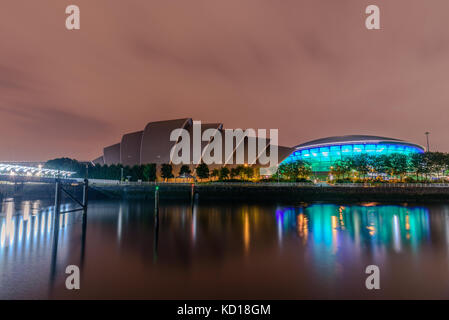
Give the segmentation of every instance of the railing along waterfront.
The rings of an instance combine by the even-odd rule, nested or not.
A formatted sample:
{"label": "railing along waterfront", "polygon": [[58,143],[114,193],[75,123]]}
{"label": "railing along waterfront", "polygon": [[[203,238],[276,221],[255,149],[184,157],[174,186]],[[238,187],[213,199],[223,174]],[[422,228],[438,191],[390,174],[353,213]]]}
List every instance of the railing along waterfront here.
{"label": "railing along waterfront", "polygon": [[175,186],[189,186],[193,184],[198,185],[205,185],[225,187],[227,186],[246,187],[256,187],[260,186],[275,187],[303,187],[326,188],[339,187],[360,188],[360,187],[373,188],[449,188],[449,183],[338,183],[334,184],[322,183],[292,182],[200,182],[161,182],[163,181],[155,182],[121,182],[117,180],[104,180],[88,179],[92,185],[106,185],[104,184],[122,186],[137,186],[141,185],[146,186],[155,186],[159,185],[168,186],[172,185]]}

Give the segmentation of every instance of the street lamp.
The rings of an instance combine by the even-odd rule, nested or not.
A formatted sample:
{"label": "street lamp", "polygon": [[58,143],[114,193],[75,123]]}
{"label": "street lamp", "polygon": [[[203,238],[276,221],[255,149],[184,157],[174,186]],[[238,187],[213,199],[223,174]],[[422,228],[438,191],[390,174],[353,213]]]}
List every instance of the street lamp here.
{"label": "street lamp", "polygon": [[425,132],[427,143],[427,152],[430,152],[429,137],[430,132]]}

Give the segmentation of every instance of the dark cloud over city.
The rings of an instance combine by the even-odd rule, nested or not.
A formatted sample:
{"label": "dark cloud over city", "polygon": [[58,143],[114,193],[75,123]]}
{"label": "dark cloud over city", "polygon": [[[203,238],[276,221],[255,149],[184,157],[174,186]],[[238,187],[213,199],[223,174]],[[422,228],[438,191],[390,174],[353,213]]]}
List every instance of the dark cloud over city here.
{"label": "dark cloud over city", "polygon": [[[142,129],[147,122],[187,117],[210,122],[223,122],[225,127],[279,128],[280,143],[290,146],[326,136],[350,134],[368,134],[390,136],[425,145],[424,132],[429,130],[432,150],[449,151],[448,129],[449,107],[449,30],[446,25],[449,3],[445,0],[435,0],[430,3],[417,0],[376,1],[354,0],[291,0],[281,1],[255,0],[185,1],[95,0],[4,0],[0,17],[0,160],[41,160],[68,155],[85,161],[101,154],[102,147],[119,141],[122,134]],[[365,28],[365,7],[376,3],[381,9],[381,30],[370,31]],[[69,31],[65,29],[65,8],[71,4],[79,5],[81,12],[81,30]]]}

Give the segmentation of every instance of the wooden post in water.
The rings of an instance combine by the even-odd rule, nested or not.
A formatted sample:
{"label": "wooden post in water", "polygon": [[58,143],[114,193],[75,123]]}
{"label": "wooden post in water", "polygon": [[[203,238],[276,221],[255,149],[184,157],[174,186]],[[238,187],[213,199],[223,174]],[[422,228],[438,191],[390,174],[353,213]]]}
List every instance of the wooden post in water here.
{"label": "wooden post in water", "polygon": [[83,192],[83,203],[82,201],[83,209],[82,226],[81,247],[81,257],[80,255],[81,268],[85,267],[84,266],[85,254],[86,241],[87,225],[87,217],[88,197],[88,178],[84,179]]}
{"label": "wooden post in water", "polygon": [[83,202],[84,214],[88,213],[87,212],[88,198],[88,178],[84,179],[83,192]]}
{"label": "wooden post in water", "polygon": [[61,185],[59,179],[57,179],[55,185],[55,209],[54,207],[55,214],[54,218],[55,224],[55,229],[58,229],[59,227],[59,217],[60,213],[61,197]]}
{"label": "wooden post in water", "polygon": [[157,263],[158,251],[158,242],[159,222],[159,186],[155,186],[155,201],[154,222],[154,229],[153,250],[153,263]]}
{"label": "wooden post in water", "polygon": [[60,182],[58,177],[55,184],[55,204],[54,208],[53,237],[52,259],[51,263],[50,278],[50,291],[52,290],[54,283],[56,275],[56,270],[57,254],[58,244],[60,216],[61,194],[61,187]]}

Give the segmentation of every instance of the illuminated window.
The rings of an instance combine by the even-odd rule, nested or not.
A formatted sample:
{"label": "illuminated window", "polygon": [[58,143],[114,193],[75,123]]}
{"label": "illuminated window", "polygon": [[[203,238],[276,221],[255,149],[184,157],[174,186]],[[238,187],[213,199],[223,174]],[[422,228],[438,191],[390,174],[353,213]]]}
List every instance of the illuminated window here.
{"label": "illuminated window", "polygon": [[326,158],[330,157],[329,156],[329,148],[327,147],[323,147],[319,149],[321,150],[320,151],[321,157]]}
{"label": "illuminated window", "polygon": [[374,145],[366,145],[365,147],[365,151],[368,153],[372,153],[376,151],[376,146]]}
{"label": "illuminated window", "polygon": [[387,147],[388,146],[386,146],[382,144],[378,145],[377,144],[376,151],[376,152],[381,153],[385,151]]}
{"label": "illuminated window", "polygon": [[341,147],[341,153],[346,155],[350,155],[353,151],[352,145],[345,145]]}
{"label": "illuminated window", "polygon": [[352,152],[357,153],[362,153],[364,150],[364,146],[362,145],[354,145],[354,151]]}

